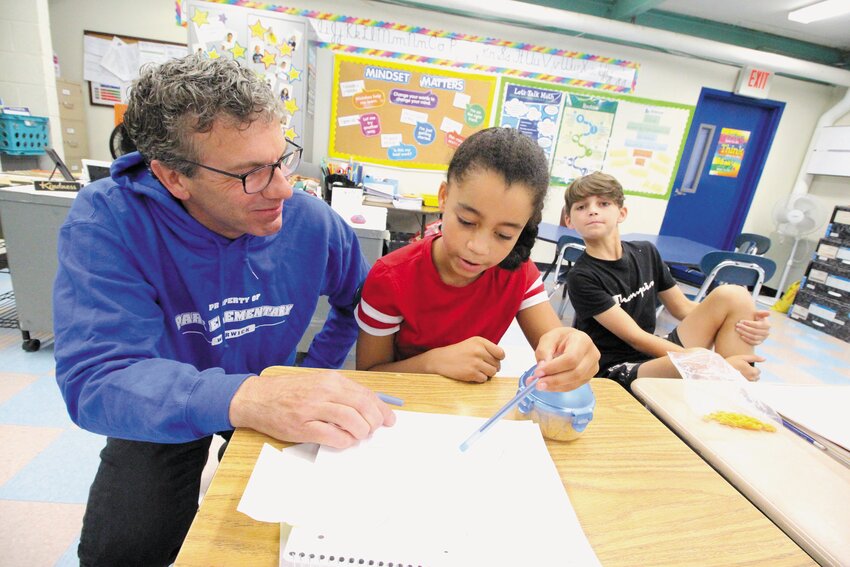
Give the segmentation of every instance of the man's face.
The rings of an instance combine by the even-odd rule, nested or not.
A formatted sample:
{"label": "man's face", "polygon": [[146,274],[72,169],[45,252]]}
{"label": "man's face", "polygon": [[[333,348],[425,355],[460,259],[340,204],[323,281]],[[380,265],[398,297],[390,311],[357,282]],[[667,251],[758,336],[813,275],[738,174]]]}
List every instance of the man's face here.
{"label": "man's face", "polygon": [[[212,231],[231,239],[247,234],[266,236],[280,231],[284,201],[292,196],[293,189],[281,170],[276,167],[270,184],[263,191],[249,195],[244,192],[241,181],[203,168],[197,168],[192,178],[184,178],[185,192],[189,195],[181,200],[189,214]],[[198,151],[198,162],[211,167],[236,174],[242,174],[258,166],[276,162],[283,154],[288,145],[278,121],[256,120],[248,127],[237,125],[226,119],[215,120],[210,132],[195,135],[194,143]]]}

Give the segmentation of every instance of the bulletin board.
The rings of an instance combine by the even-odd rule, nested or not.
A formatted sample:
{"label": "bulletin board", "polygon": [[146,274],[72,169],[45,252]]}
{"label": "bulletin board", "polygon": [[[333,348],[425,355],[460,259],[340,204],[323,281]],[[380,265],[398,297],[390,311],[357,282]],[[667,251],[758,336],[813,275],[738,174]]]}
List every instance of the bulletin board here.
{"label": "bulletin board", "polygon": [[334,73],[329,147],[329,156],[391,166],[420,169],[445,170],[454,151],[466,137],[492,123],[491,111],[496,89],[497,77],[391,61],[343,55],[336,55],[334,59]]}
{"label": "bulletin board", "polygon": [[260,9],[194,0],[187,0],[184,5],[188,19],[187,23],[190,51],[213,59],[224,58],[233,60],[253,71],[267,83],[279,99],[284,113],[284,130],[287,138],[304,145],[305,112],[307,104],[307,37],[307,24],[305,19]]}
{"label": "bulletin board", "polygon": [[187,56],[188,49],[186,44],[84,30],[84,80],[89,82],[90,103],[94,105],[109,106],[127,102],[127,92],[132,81],[138,77],[140,68],[147,63],[159,64],[173,58]]}
{"label": "bulletin board", "polygon": [[550,156],[551,183],[563,186],[575,178],[596,171],[602,171],[618,178],[626,193],[665,200],[669,198],[695,107],[689,105],[523,80],[507,79],[502,82],[497,111],[500,124],[516,127],[537,141]]}

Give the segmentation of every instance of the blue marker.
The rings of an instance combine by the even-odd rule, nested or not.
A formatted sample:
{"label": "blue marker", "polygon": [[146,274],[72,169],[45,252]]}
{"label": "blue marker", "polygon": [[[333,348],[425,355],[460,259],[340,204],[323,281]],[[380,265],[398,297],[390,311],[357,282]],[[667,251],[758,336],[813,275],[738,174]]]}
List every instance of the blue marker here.
{"label": "blue marker", "polygon": [[383,401],[388,404],[398,406],[403,406],[404,402],[399,398],[395,397],[382,393],[377,393],[377,396]]}
{"label": "blue marker", "polygon": [[826,447],[809,435],[794,425],[790,423],[784,419],[781,420],[784,426],[792,431],[805,440],[812,444],[816,447],[821,450],[826,450]]}
{"label": "blue marker", "polygon": [[[469,447],[509,411],[513,408],[534,389],[540,377],[536,377],[530,382],[512,399],[499,410],[476,431],[459,446],[462,452],[468,451]],[[522,375],[521,381],[524,381],[534,373],[536,366],[535,364]]]}

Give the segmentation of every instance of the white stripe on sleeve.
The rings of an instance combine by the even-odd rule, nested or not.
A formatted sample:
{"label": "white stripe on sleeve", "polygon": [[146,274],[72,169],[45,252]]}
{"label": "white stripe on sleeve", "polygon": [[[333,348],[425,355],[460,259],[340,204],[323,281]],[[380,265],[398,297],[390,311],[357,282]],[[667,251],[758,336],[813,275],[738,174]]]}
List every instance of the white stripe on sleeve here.
{"label": "white stripe on sleeve", "polygon": [[359,327],[365,332],[373,336],[385,336],[393,334],[399,331],[400,327],[399,325],[389,328],[375,328],[363,322],[359,316],[359,310],[355,310],[354,315]]}

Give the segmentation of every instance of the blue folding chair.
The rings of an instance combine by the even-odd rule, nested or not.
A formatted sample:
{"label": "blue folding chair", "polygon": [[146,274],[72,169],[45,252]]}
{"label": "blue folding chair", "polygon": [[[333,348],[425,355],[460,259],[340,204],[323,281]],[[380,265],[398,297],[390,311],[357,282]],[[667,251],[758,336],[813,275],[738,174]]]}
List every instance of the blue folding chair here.
{"label": "blue folding chair", "polygon": [[715,251],[704,255],[700,263],[700,270],[707,275],[697,294],[692,298],[699,303],[714,286],[721,284],[732,284],[752,287],[752,296],[756,299],[763,283],[772,277],[776,269],[775,262],[765,257],[735,252]]}
{"label": "blue folding chair", "polygon": [[559,319],[562,319],[568,302],[566,282],[569,271],[578,259],[585,251],[584,241],[580,238],[568,235],[564,235],[559,238],[554,259],[547,269],[542,278],[545,283],[547,277],[552,273],[554,274],[554,283],[549,294],[550,300],[561,288],[562,292],[561,302],[558,309],[558,313]]}
{"label": "blue folding chair", "polygon": [[754,255],[762,256],[770,249],[771,241],[768,237],[752,233],[741,233],[735,240],[735,252],[737,252]]}

